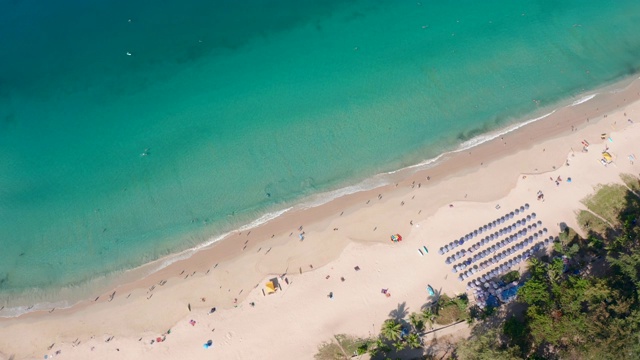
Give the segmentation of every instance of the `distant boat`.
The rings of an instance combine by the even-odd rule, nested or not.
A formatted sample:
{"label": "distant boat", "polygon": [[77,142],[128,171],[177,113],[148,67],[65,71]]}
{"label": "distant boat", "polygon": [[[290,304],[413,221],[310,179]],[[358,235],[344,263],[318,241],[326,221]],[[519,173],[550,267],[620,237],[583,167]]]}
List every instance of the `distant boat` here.
{"label": "distant boat", "polygon": [[149,150],[151,149],[147,148],[146,148],[143,153],[140,154],[141,157],[144,157],[149,155]]}

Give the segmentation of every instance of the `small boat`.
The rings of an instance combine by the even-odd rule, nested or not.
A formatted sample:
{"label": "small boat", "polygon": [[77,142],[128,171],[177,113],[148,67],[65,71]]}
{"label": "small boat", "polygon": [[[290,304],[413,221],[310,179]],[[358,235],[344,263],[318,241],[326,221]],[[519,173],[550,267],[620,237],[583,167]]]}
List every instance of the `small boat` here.
{"label": "small boat", "polygon": [[427,288],[427,290],[430,296],[434,296],[435,294],[435,292],[431,285],[428,285]]}

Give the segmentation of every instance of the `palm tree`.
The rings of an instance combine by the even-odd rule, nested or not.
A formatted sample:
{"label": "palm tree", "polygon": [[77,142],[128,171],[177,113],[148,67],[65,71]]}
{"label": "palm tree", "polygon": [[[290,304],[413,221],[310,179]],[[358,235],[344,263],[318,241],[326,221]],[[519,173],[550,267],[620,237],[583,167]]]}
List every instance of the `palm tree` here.
{"label": "palm tree", "polygon": [[407,347],[407,343],[406,342],[402,340],[399,340],[395,342],[394,341],[393,345],[397,353],[401,351]]}
{"label": "palm tree", "polygon": [[424,322],[421,314],[414,312],[410,314],[409,319],[410,324],[411,324],[416,332],[420,332],[424,331]]}
{"label": "palm tree", "polygon": [[422,346],[420,337],[416,334],[414,333],[410,333],[406,338],[406,344],[413,349],[417,349],[421,347]]}
{"label": "palm tree", "polygon": [[535,258],[530,258],[529,260],[529,264],[528,269],[530,272],[533,278],[540,279],[545,279],[547,274],[547,271],[546,264]]}
{"label": "palm tree", "polygon": [[422,315],[424,321],[429,323],[430,327],[433,328],[433,325],[432,327],[435,317],[435,315],[430,308],[427,308],[423,310]]}
{"label": "palm tree", "polygon": [[391,341],[395,341],[401,338],[402,329],[402,325],[397,321],[392,319],[387,319],[383,324],[381,331],[382,336]]}

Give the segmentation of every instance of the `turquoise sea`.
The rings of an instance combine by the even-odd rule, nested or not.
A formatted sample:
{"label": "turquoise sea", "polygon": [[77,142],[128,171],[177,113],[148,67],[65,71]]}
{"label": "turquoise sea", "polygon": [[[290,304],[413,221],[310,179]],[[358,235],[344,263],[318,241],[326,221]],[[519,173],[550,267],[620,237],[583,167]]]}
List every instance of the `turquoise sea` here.
{"label": "turquoise sea", "polygon": [[541,107],[549,106],[639,72],[640,61],[640,3],[636,0],[601,1],[591,0],[484,1],[378,0],[178,0],[66,0],[54,2],[8,0],[0,3],[0,211],[0,306],[19,295],[83,286],[92,279],[133,267],[194,245],[314,194],[354,184],[372,175],[424,161],[488,131],[525,119]]}

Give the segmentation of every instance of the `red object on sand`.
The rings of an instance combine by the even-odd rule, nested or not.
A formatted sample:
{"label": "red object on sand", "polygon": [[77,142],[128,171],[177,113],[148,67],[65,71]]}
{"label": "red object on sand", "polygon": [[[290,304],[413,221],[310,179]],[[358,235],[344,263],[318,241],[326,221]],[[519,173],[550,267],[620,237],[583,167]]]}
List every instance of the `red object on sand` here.
{"label": "red object on sand", "polygon": [[161,337],[157,337],[156,342],[162,342],[163,341]]}

